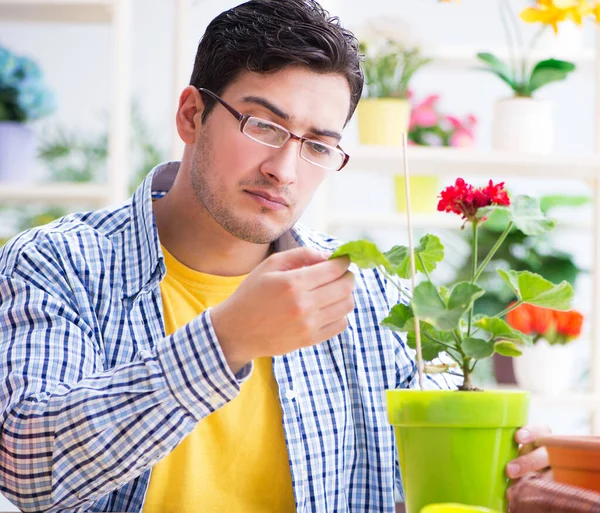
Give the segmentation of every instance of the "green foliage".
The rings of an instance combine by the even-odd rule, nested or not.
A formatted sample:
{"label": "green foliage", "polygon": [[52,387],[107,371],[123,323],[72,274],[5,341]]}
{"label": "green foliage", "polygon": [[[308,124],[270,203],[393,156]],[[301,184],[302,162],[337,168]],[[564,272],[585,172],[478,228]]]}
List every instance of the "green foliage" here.
{"label": "green foliage", "polygon": [[405,48],[399,43],[388,38],[381,47],[373,50],[364,42],[360,43],[360,52],[365,55],[362,67],[365,78],[365,96],[373,98],[408,98],[408,88],[410,81],[416,72],[432,60],[422,56],[418,48]]}
{"label": "green foliage", "polygon": [[574,71],[576,67],[573,63],[566,61],[555,59],[548,59],[537,62],[529,74],[525,69],[521,69],[521,74],[515,69],[511,67],[491,53],[482,52],[477,54],[478,59],[485,65],[481,69],[485,71],[490,72],[497,76],[510,87],[516,96],[527,97],[531,97],[535,91],[548,84],[566,79],[570,73]]}
{"label": "green foliage", "polygon": [[[520,230],[537,236],[554,228],[554,223],[543,216],[537,201],[529,196],[516,197],[509,207],[496,206],[479,209],[472,220],[474,237],[477,237],[479,226],[488,215],[490,219],[495,212],[504,217],[506,224],[501,234],[496,234],[495,243],[481,259],[479,266],[471,266],[471,274],[467,280],[458,282],[450,289],[434,284],[431,274],[444,259],[444,248],[439,239],[431,235],[424,236],[415,250],[415,270],[425,277],[414,289],[412,295],[402,287],[401,280],[410,277],[410,261],[409,248],[398,246],[383,254],[372,242],[356,241],[340,246],[330,257],[348,256],[353,263],[363,268],[376,268],[394,283],[405,300],[392,307],[389,314],[380,324],[395,331],[407,333],[407,342],[410,347],[416,347],[416,318],[419,322],[423,358],[429,362],[444,352],[463,370],[464,382],[461,389],[472,390],[471,375],[477,362],[496,353],[508,356],[521,355],[520,346],[531,344],[531,337],[512,328],[502,319],[506,311],[497,311],[488,316],[474,316],[475,305],[487,292],[477,281],[515,225]],[[565,281],[555,284],[539,275],[527,271],[499,270],[498,274],[509,286],[517,304],[528,303],[549,308],[568,310],[573,296],[573,287]],[[478,247],[474,240],[471,246]]]}

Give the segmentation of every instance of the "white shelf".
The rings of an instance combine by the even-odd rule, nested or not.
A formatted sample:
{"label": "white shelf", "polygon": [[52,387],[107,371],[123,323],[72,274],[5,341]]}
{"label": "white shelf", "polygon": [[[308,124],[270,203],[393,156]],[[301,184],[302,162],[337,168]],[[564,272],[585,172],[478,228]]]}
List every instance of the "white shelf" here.
{"label": "white shelf", "polygon": [[111,21],[113,17],[113,8],[116,0],[0,0],[0,21],[28,21],[61,22],[104,23]]}
{"label": "white shelf", "polygon": [[[525,177],[583,179],[594,179],[600,174],[600,157],[594,156],[585,157],[579,156],[539,155],[517,154],[506,152],[465,149],[410,146],[408,150],[408,162],[411,175],[451,175],[456,177],[466,175],[483,175],[487,177],[513,175]],[[351,157],[345,170],[371,170],[398,174],[402,174],[402,151],[400,147],[373,146],[358,146],[347,150]]]}
{"label": "white shelf", "polygon": [[[341,213],[337,212],[329,215],[326,223],[327,225],[324,231],[334,230],[340,227],[349,226],[359,228],[379,228],[386,229],[407,230],[407,221],[406,214],[402,213],[361,214],[351,213]],[[437,212],[429,214],[413,213],[411,217],[411,221],[414,228],[437,229],[460,229],[463,223],[456,215],[442,212]],[[557,229],[565,229],[583,231],[588,231],[591,227],[589,220],[575,220],[557,219]]]}
{"label": "white shelf", "polygon": [[0,202],[7,203],[23,202],[32,203],[53,204],[57,205],[66,203],[71,204],[87,204],[100,206],[111,203],[110,190],[106,185],[90,184],[64,183],[56,183],[37,185],[10,184],[0,183]]}
{"label": "white shelf", "polygon": [[[455,45],[453,46],[433,47],[431,51],[425,50],[426,55],[430,55],[434,60],[432,64],[437,65],[460,68],[472,68],[481,67],[485,65],[475,56],[479,52],[489,52],[506,62],[510,60],[508,49],[506,47],[492,48],[476,47],[475,45],[467,45],[465,46]],[[592,68],[595,63],[595,53],[593,48],[585,48],[575,54],[571,54],[567,52],[538,51],[531,54],[529,61],[534,62],[552,57],[569,61],[574,63],[578,68],[587,70]]]}

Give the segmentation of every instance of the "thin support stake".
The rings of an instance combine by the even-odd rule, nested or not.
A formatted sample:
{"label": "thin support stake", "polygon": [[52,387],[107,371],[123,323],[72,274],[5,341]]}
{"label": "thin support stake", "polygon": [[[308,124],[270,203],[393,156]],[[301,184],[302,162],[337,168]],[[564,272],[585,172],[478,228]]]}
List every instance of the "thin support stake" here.
{"label": "thin support stake", "polygon": [[[403,160],[407,216],[408,230],[409,248],[413,294],[416,287],[416,273],[414,249],[411,213],[409,177],[407,147],[407,135],[405,131],[402,138]],[[417,359],[419,388],[423,390],[423,364],[420,325],[419,319],[415,312],[414,316]]]}

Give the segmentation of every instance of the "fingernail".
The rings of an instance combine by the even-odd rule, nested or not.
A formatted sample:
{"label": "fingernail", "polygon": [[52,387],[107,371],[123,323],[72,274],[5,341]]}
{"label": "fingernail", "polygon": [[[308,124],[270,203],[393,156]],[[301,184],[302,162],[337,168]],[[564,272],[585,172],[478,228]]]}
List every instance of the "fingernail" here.
{"label": "fingernail", "polygon": [[530,431],[527,429],[523,428],[518,431],[518,439],[520,443],[529,443],[533,441],[533,438]]}
{"label": "fingernail", "polygon": [[509,463],[507,466],[507,473],[509,477],[513,478],[518,477],[519,474],[521,469],[519,464],[515,463]]}

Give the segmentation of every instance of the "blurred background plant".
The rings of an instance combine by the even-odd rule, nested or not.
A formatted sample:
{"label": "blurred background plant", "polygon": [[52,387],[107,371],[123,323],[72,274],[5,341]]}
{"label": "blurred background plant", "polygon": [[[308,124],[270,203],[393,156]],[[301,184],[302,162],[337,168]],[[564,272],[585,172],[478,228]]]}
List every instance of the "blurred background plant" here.
{"label": "blurred background plant", "polygon": [[[73,182],[82,183],[86,182],[99,183],[106,174],[105,168],[108,164],[108,130],[95,134],[83,134],[77,130],[60,127],[53,130],[47,130],[40,143],[38,157],[45,171],[42,181],[53,182]],[[155,165],[165,160],[165,151],[158,147],[138,107],[135,103],[132,108],[132,133],[131,150],[132,160],[131,165],[130,192],[133,192]],[[65,215],[72,210],[65,207],[51,207],[30,205],[25,207],[19,206],[5,206],[0,209],[0,225],[4,226],[0,240],[0,247],[13,235],[29,228],[45,224]],[[87,209],[86,205],[80,205],[81,209]]]}
{"label": "blurred background plant", "polygon": [[22,123],[36,120],[53,112],[56,105],[55,97],[45,82],[38,64],[33,60],[24,56],[19,56],[7,48],[0,46],[0,121],[10,121]]}
{"label": "blurred background plant", "polygon": [[473,146],[475,142],[475,127],[478,121],[474,115],[470,114],[461,119],[455,116],[442,113],[439,107],[440,95],[431,95],[420,102],[416,101],[415,97],[409,90],[409,97],[412,103],[411,113],[408,136],[410,143],[423,146],[468,147]]}

